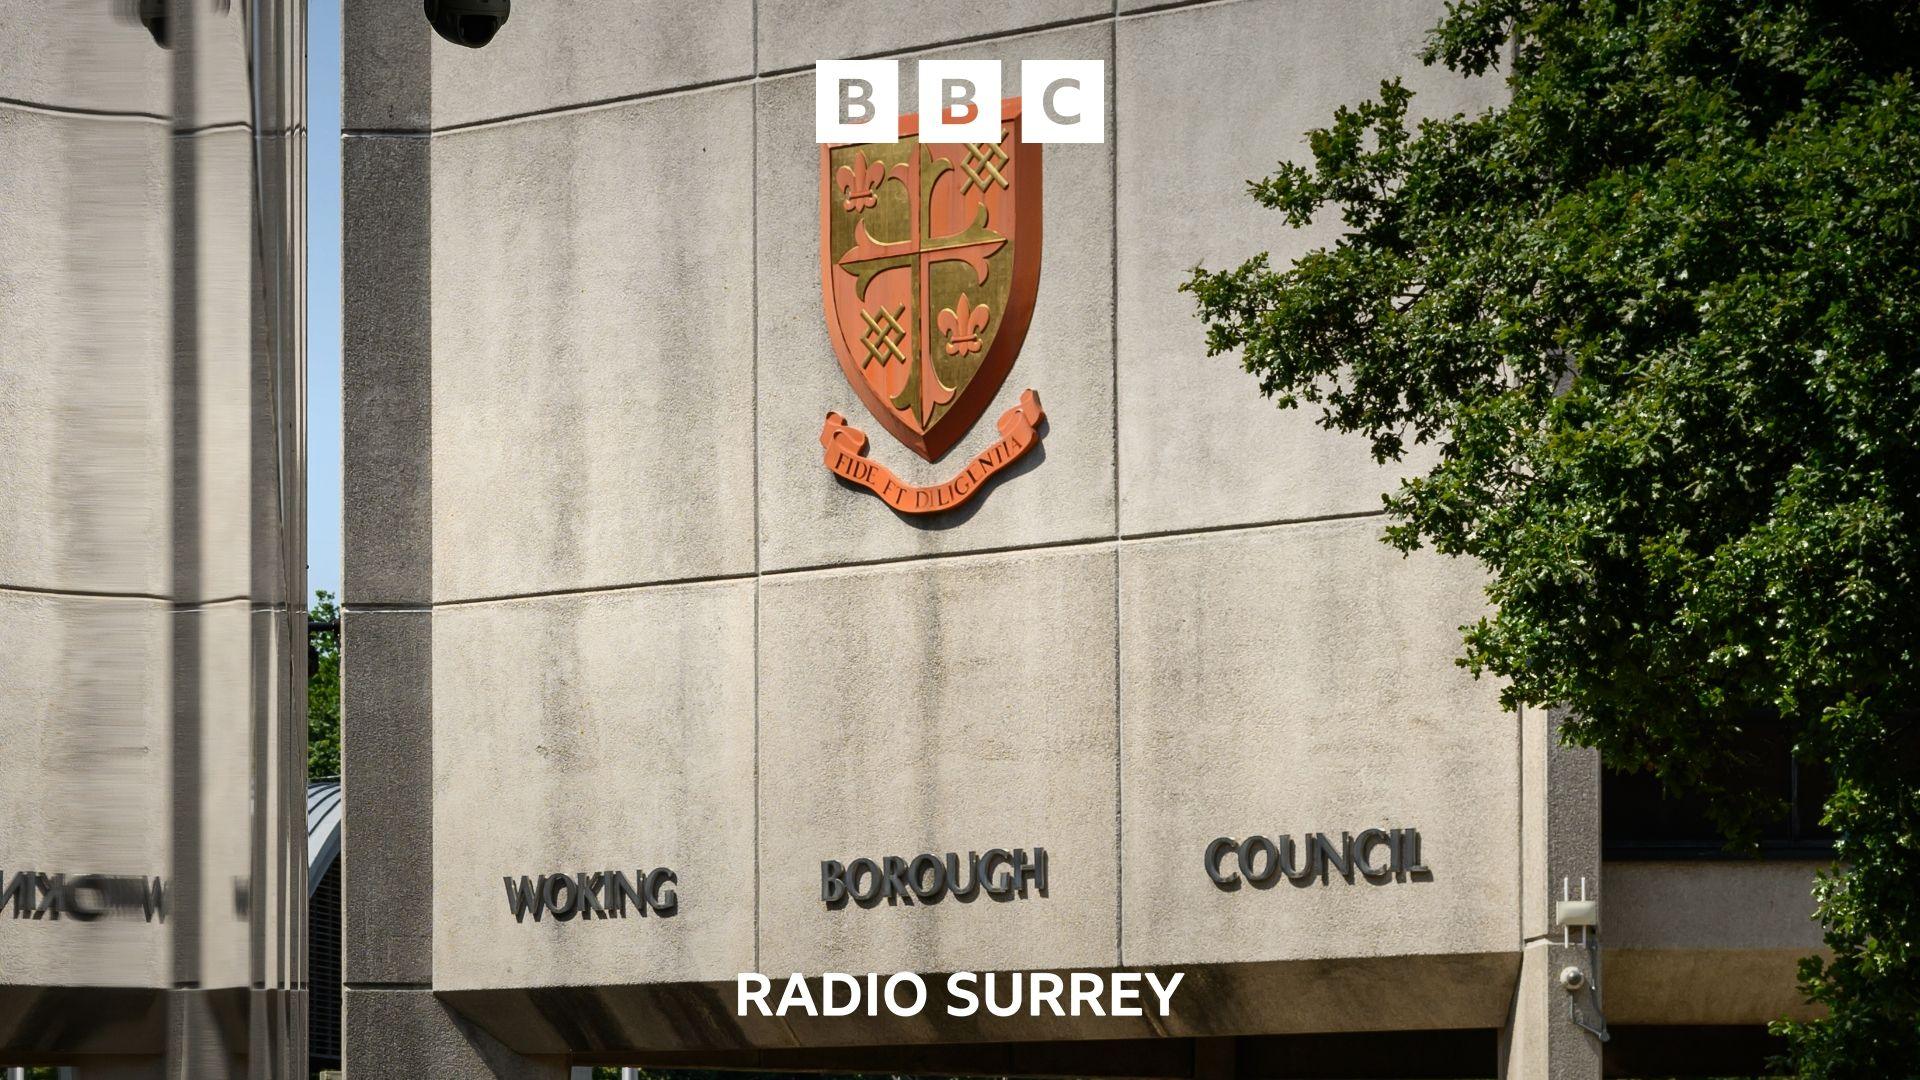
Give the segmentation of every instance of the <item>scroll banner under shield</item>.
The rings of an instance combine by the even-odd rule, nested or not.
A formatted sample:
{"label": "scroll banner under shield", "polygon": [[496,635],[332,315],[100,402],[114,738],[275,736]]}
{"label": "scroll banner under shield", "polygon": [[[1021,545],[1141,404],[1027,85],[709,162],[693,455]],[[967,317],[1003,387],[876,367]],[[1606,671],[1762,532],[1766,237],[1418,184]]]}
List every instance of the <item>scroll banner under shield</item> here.
{"label": "scroll banner under shield", "polygon": [[827,467],[842,478],[867,488],[901,513],[930,513],[950,508],[966,500],[990,478],[1034,447],[1041,437],[1037,427],[1044,415],[1036,392],[1030,389],[1023,391],[1018,405],[1004,413],[996,423],[1002,438],[972,458],[955,477],[939,485],[924,487],[907,484],[886,466],[867,456],[868,437],[837,412],[828,412],[820,437]]}

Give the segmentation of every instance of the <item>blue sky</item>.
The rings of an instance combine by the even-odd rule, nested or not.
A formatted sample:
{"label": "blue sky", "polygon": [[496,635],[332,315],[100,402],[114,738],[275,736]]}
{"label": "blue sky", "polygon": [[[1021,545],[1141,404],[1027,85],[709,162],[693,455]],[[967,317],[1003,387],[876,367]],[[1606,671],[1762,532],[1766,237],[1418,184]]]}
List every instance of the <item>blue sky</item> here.
{"label": "blue sky", "polygon": [[308,365],[308,588],[340,594],[342,569],[341,516],[341,305],[340,282],[341,221],[340,56],[341,29],[339,0],[309,0],[308,55]]}

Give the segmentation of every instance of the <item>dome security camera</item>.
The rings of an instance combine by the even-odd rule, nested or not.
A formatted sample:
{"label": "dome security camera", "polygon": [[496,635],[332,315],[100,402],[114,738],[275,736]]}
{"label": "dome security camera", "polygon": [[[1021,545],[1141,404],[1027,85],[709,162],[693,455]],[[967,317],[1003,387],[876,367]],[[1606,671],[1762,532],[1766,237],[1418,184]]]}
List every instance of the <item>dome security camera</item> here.
{"label": "dome security camera", "polygon": [[151,36],[155,44],[164,49],[170,49],[172,45],[166,0],[136,0],[132,7],[135,17],[146,29]]}
{"label": "dome security camera", "polygon": [[[171,49],[174,24],[170,16],[169,7],[174,4],[184,4],[187,0],[119,0],[114,9],[119,16],[136,21],[144,27],[156,45],[164,49]],[[209,8],[217,14],[230,14],[232,0],[213,0]]]}
{"label": "dome security camera", "polygon": [[477,49],[487,45],[509,17],[510,0],[424,0],[424,10],[429,22],[441,37],[457,45]]}

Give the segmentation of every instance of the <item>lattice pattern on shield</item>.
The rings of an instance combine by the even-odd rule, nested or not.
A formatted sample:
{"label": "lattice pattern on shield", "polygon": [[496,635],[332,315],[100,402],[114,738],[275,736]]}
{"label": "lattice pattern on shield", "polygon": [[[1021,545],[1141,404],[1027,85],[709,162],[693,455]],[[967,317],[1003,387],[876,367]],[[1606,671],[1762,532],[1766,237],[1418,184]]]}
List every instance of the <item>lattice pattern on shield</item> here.
{"label": "lattice pattern on shield", "polygon": [[969,144],[967,146],[968,153],[960,168],[967,178],[962,181],[961,190],[963,194],[975,186],[986,192],[994,183],[1003,188],[1010,188],[1010,183],[1000,168],[1009,163],[1009,156],[998,143]]}
{"label": "lattice pattern on shield", "polygon": [[861,316],[867,328],[860,340],[867,353],[862,362],[862,368],[877,360],[884,367],[892,361],[906,362],[908,358],[903,346],[909,334],[901,320],[907,311],[904,304],[894,311],[881,307],[877,313],[862,310]]}

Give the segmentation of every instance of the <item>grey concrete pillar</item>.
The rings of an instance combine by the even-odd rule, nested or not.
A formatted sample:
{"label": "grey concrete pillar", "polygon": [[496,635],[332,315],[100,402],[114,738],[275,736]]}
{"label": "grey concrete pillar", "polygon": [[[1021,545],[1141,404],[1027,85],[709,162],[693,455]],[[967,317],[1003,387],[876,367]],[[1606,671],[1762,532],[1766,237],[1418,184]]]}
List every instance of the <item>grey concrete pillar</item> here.
{"label": "grey concrete pillar", "polygon": [[[430,98],[430,32],[417,7],[363,0],[343,10],[343,321],[344,521],[342,761],[343,1069],[352,1078],[505,1075],[432,997],[431,614],[431,533],[427,502],[430,463],[429,150],[425,108]],[[381,103],[408,102],[402,114],[387,114]]]}
{"label": "grey concrete pillar", "polygon": [[[1594,951],[1584,943],[1579,929],[1566,933],[1555,921],[1555,904],[1567,894],[1592,898],[1600,897],[1600,765],[1596,751],[1565,747],[1559,737],[1561,714],[1553,710],[1523,710],[1521,714],[1522,905],[1523,963],[1509,1017],[1498,1044],[1501,1080],[1600,1080],[1604,1026],[1595,989]],[[1569,981],[1569,968],[1579,973]]]}
{"label": "grey concrete pillar", "polygon": [[430,1078],[499,1078],[503,1080],[568,1080],[568,1068],[563,1060],[529,1058],[518,1055],[452,1012],[427,989],[361,989],[349,987],[343,991],[345,1010],[345,1080],[424,1080]]}
{"label": "grey concrete pillar", "polygon": [[347,0],[343,14],[343,419],[344,423],[343,752],[343,1072],[353,1080],[489,1077],[563,1080],[565,1063],[520,1056],[455,1015],[433,994],[433,623],[431,219],[431,70],[435,39],[418,6],[379,0]]}

